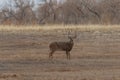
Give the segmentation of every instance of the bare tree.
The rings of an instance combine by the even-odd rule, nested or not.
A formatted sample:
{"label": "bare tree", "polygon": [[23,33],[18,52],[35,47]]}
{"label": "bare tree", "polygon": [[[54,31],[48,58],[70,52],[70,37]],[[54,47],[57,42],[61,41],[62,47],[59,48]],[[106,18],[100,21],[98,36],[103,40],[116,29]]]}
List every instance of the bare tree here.
{"label": "bare tree", "polygon": [[101,2],[101,9],[98,10],[101,10],[102,14],[101,13],[102,17],[102,20],[105,25],[106,23],[109,24],[119,24],[120,18],[120,1],[118,0],[106,0],[108,1],[104,0]]}
{"label": "bare tree", "polygon": [[56,16],[56,11],[58,7],[57,8],[57,3],[55,1],[51,0],[49,1],[45,1],[45,3],[39,6],[38,10],[38,14],[39,24],[47,22],[45,23],[55,23],[57,19],[56,18],[57,14]]}
{"label": "bare tree", "polygon": [[57,0],[42,0],[45,2],[39,5],[38,4],[38,8],[34,8],[35,4],[34,5],[34,0],[13,0],[14,5],[11,6],[10,4],[2,9],[0,13],[0,20],[1,24],[36,24],[71,24],[119,24],[120,18],[120,1],[118,0],[113,0],[115,1],[109,0],[99,0],[101,1],[95,0],[66,0],[62,3],[58,3]]}
{"label": "bare tree", "polygon": [[3,8],[2,11],[3,18],[2,22],[6,22],[8,20],[13,21],[10,23],[17,24],[32,24],[34,20],[35,21],[36,20],[36,16],[32,8],[34,7],[34,3],[32,2],[29,1],[31,0],[13,0],[14,6],[10,6],[6,8]]}

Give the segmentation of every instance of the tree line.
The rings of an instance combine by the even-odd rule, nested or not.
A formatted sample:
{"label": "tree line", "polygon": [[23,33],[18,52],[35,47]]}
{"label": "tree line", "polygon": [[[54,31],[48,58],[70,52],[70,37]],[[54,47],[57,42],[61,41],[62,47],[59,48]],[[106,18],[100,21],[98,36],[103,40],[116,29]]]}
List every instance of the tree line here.
{"label": "tree line", "polygon": [[6,6],[0,9],[0,24],[9,24],[22,25],[39,24],[120,24],[120,0],[66,0],[63,2],[58,2],[55,0],[48,0],[50,1],[44,0],[44,3],[38,4],[36,8],[35,6],[37,5],[34,3],[34,0],[33,1],[27,0],[13,0],[13,3],[11,4],[6,5]]}

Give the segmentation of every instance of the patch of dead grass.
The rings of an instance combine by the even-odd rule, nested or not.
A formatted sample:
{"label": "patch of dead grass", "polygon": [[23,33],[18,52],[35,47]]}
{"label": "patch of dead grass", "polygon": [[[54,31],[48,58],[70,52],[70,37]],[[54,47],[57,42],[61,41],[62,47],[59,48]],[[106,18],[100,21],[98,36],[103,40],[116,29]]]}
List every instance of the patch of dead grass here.
{"label": "patch of dead grass", "polygon": [[110,30],[115,31],[113,30],[117,31],[120,31],[120,25],[44,25],[40,26],[38,25],[34,26],[36,25],[32,26],[12,26],[14,25],[9,26],[5,25],[7,26],[3,25],[1,25],[0,27],[0,31],[32,31],[30,30],[35,31],[41,31],[48,30],[46,31],[53,30],[72,30],[87,31],[96,31],[97,30],[102,31],[100,30],[105,31],[112,31]]}

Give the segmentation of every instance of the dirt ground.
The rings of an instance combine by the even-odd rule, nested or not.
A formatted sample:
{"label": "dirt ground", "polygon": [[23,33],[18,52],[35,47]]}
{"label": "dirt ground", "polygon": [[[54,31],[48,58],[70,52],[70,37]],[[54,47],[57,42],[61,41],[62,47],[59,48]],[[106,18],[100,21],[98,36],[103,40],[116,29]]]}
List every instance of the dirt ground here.
{"label": "dirt ground", "polygon": [[57,52],[54,54],[54,58],[55,59],[51,60],[48,58],[49,52],[49,47],[50,42],[57,41],[68,41],[67,36],[62,30],[50,31],[43,31],[37,30],[39,31],[32,30],[34,31],[0,31],[0,80],[120,80],[120,31],[78,31],[77,34],[78,34],[77,39],[74,40],[74,44],[75,44],[72,51],[71,52],[71,60],[67,60],[66,57],[65,52]]}

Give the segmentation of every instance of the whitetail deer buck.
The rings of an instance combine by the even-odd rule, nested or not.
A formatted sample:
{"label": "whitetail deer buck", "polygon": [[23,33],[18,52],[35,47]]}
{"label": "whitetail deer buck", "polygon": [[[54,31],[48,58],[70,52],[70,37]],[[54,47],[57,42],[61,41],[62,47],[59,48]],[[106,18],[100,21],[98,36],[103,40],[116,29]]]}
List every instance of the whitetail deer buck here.
{"label": "whitetail deer buck", "polygon": [[53,53],[56,51],[65,51],[66,53],[67,59],[70,59],[70,52],[72,49],[74,45],[74,43],[73,39],[77,37],[77,35],[76,35],[73,37],[68,36],[69,39],[71,39],[67,42],[52,42],[49,46],[50,50],[49,57],[51,60],[53,57]]}

